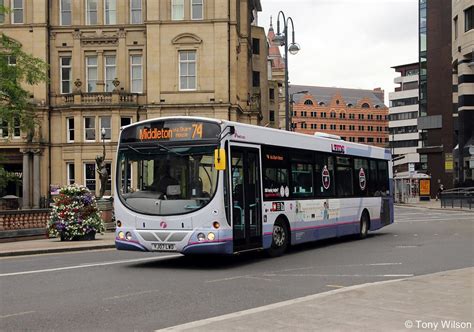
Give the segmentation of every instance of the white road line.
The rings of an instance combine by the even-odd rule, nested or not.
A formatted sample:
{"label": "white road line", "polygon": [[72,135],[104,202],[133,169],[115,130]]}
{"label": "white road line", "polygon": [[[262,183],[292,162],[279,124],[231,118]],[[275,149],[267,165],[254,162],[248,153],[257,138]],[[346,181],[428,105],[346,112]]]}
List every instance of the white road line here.
{"label": "white road line", "polygon": [[131,293],[127,294],[104,298],[103,300],[112,300],[124,298],[134,296],[141,295],[158,292],[163,290],[153,289],[155,290],[150,290],[138,292]]}
{"label": "white road line", "polygon": [[148,261],[159,260],[178,257],[180,257],[183,255],[169,255],[167,256],[151,257],[147,258],[135,259],[124,260],[108,262],[104,262],[87,264],[72,266],[48,269],[27,271],[0,274],[0,277],[23,275],[42,273],[59,271],[77,269],[83,268],[103,266],[130,263]]}
{"label": "white road line", "polygon": [[28,312],[23,312],[12,314],[4,315],[0,316],[0,319],[11,317],[23,315],[34,313],[37,311],[26,311]]}
{"label": "white road line", "polygon": [[373,274],[375,275],[367,274],[265,274],[265,276],[272,277],[358,277],[391,277],[389,278],[396,277],[411,277],[415,275],[413,274]]}

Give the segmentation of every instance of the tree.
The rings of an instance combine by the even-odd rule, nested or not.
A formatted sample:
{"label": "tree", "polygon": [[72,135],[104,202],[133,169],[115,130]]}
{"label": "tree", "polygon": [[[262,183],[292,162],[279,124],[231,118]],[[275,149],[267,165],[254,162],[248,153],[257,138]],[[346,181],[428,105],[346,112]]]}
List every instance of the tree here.
{"label": "tree", "polygon": [[[29,54],[23,51],[20,43],[2,33],[0,37],[0,117],[3,126],[6,126],[10,137],[16,121],[20,125],[21,129],[27,132],[30,140],[32,138],[36,122],[35,119],[33,106],[29,101],[30,94],[22,85],[35,85],[42,82],[46,82],[48,78],[47,73],[48,66],[44,61]],[[0,14],[8,12],[7,8],[0,6]]]}

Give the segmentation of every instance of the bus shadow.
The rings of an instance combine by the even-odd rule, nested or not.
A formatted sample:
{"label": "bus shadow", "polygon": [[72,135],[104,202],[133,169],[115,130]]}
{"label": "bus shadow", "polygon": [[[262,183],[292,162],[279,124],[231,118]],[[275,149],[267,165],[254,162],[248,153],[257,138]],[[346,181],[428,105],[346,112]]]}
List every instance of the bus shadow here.
{"label": "bus shadow", "polygon": [[307,251],[329,247],[346,243],[357,242],[362,241],[366,241],[371,239],[380,238],[384,236],[389,235],[389,233],[377,232],[379,233],[369,233],[366,239],[361,240],[356,235],[350,235],[339,237],[321,240],[313,242],[309,242],[292,246],[287,252],[286,255],[291,255],[296,254]]}
{"label": "bus shadow", "polygon": [[[174,269],[197,270],[223,270],[237,268],[248,265],[255,264],[262,261],[277,259],[284,259],[289,256],[299,254],[313,250],[353,242],[359,241],[355,236],[345,236],[344,237],[334,238],[296,245],[291,247],[283,256],[275,258],[270,258],[265,252],[261,251],[248,252],[236,255],[229,256],[211,255],[196,255],[175,257],[171,257],[167,259],[161,259],[154,261],[150,261],[128,265],[127,268],[142,269]],[[388,233],[373,233],[368,235],[366,240],[373,238],[379,238],[388,235]]]}

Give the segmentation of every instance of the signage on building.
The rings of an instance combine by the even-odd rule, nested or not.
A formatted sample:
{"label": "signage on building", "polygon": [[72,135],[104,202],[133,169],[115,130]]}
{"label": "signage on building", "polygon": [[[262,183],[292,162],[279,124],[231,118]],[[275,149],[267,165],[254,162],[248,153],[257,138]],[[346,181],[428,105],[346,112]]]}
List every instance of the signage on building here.
{"label": "signage on building", "polygon": [[453,154],[451,153],[445,153],[445,171],[448,172],[453,172]]}
{"label": "signage on building", "polygon": [[430,196],[430,179],[420,179],[419,184],[419,195],[422,196]]}
{"label": "signage on building", "polygon": [[61,187],[60,185],[51,184],[50,187],[50,194],[53,195],[58,195]]}

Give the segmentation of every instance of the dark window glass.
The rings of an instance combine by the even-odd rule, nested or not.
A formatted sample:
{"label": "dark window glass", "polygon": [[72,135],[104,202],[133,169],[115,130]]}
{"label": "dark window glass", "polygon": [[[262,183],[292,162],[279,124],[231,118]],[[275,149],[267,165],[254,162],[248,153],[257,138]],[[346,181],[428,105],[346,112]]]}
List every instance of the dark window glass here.
{"label": "dark window glass", "polygon": [[329,197],[334,196],[335,190],[334,165],[334,157],[323,154],[316,154],[316,158],[314,166],[315,170],[315,189],[316,197]]}
{"label": "dark window glass", "polygon": [[465,32],[466,32],[474,28],[474,6],[472,6],[470,7],[464,11],[465,15]]}
{"label": "dark window glass", "polygon": [[252,38],[252,48],[253,54],[258,55],[260,54],[260,40],[257,38]]}
{"label": "dark window glass", "polygon": [[287,198],[289,195],[289,184],[288,155],[283,151],[279,151],[265,148],[262,150],[263,170],[264,198],[269,200]]}
{"label": "dark window glass", "polygon": [[121,117],[121,127],[123,126],[130,125],[132,122],[132,118],[130,117]]}
{"label": "dark window glass", "polygon": [[368,192],[369,196],[374,196],[377,191],[378,182],[377,161],[375,160],[369,160],[368,179],[367,186],[368,184]]}
{"label": "dark window glass", "polygon": [[270,88],[269,91],[269,96],[270,100],[274,100],[275,98],[275,90],[272,88]]}
{"label": "dark window glass", "polygon": [[292,154],[291,169],[291,197],[313,197],[313,176],[312,153],[310,152],[303,154],[299,155]]}
{"label": "dark window glass", "polygon": [[385,195],[387,190],[389,189],[388,178],[388,165],[387,161],[381,160],[379,161],[378,162],[378,191],[379,189],[381,195]]}
{"label": "dark window glass", "polygon": [[368,177],[368,161],[364,159],[358,158],[354,158],[354,164],[353,168],[354,172],[354,190],[356,196],[368,196],[368,187],[367,183]]}
{"label": "dark window glass", "polygon": [[275,112],[271,110],[270,112],[269,110],[269,120],[270,122],[274,122],[275,120]]}
{"label": "dark window glass", "polygon": [[336,177],[337,195],[341,197],[347,197],[353,195],[353,181],[351,161],[351,157],[336,157]]}
{"label": "dark window glass", "polygon": [[260,85],[260,72],[258,71],[253,71],[253,87],[259,87]]}

